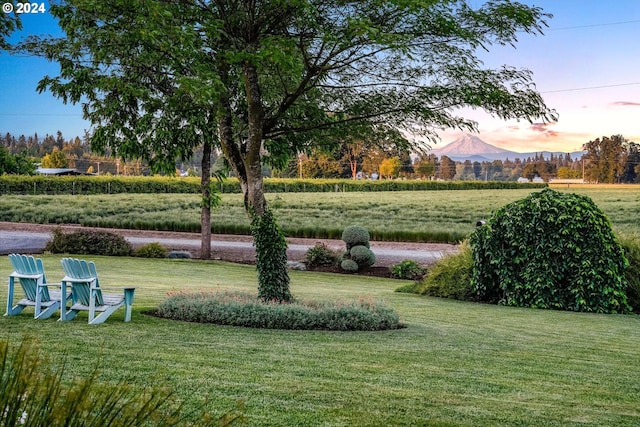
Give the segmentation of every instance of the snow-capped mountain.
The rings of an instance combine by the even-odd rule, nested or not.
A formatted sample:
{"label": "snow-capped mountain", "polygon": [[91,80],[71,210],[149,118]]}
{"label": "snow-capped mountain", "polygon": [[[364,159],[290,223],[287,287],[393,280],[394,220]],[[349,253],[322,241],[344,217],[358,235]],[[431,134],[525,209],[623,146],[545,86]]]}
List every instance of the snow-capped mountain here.
{"label": "snow-capped mountain", "polygon": [[[541,152],[521,153],[500,148],[487,143],[478,137],[470,134],[465,134],[446,145],[429,151],[428,154],[433,154],[439,157],[446,156],[455,161],[462,161],[466,160],[477,161],[484,161],[503,160],[508,159],[513,160],[517,158],[524,160],[529,157],[533,158],[538,154],[542,154],[545,158],[549,158],[552,153],[557,156],[567,154],[563,152],[555,152],[545,151]],[[580,158],[583,152],[577,152],[575,153],[570,153],[573,159]]]}

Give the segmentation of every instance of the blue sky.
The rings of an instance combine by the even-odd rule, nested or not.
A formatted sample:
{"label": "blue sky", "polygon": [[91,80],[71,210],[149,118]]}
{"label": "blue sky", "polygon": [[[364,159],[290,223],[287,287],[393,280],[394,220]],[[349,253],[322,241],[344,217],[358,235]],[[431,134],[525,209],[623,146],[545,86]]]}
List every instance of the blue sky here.
{"label": "blue sky", "polygon": [[[530,124],[525,121],[501,121],[478,111],[463,111],[464,115],[479,122],[479,135],[485,141],[510,150],[524,152],[547,150],[562,151],[577,151],[586,142],[599,137],[620,134],[633,141],[640,142],[640,31],[640,0],[520,0],[524,3],[541,7],[553,16],[543,36],[521,35],[516,49],[509,47],[495,47],[481,57],[487,67],[497,67],[505,64],[534,71],[534,80],[546,103],[559,112],[559,122],[552,124]],[[0,53],[0,134],[6,133],[32,135],[35,131],[41,136],[61,131],[67,140],[82,135],[89,126],[82,118],[80,105],[65,105],[49,93],[37,94],[36,89],[38,81],[46,75],[56,76],[59,70],[57,65],[38,58],[18,57]],[[60,34],[56,24],[48,13],[22,15],[24,31],[13,36],[14,41],[28,34]],[[455,139],[461,133],[457,131],[445,131],[440,133],[442,141],[439,147]],[[469,0],[473,4],[481,4],[480,0]]]}

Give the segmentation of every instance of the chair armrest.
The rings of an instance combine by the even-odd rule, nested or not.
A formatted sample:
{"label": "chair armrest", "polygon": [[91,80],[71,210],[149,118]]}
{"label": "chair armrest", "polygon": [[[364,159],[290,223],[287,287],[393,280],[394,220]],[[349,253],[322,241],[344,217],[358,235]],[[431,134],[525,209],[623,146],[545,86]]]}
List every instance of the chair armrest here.
{"label": "chair armrest", "polygon": [[31,275],[25,274],[21,274],[14,271],[14,272],[10,274],[10,277],[19,278],[30,279],[34,279],[36,280],[42,277],[44,275],[42,274]]}
{"label": "chair armrest", "polygon": [[62,284],[60,283],[40,283],[42,284],[38,284],[38,286],[47,287],[54,287],[61,288]]}

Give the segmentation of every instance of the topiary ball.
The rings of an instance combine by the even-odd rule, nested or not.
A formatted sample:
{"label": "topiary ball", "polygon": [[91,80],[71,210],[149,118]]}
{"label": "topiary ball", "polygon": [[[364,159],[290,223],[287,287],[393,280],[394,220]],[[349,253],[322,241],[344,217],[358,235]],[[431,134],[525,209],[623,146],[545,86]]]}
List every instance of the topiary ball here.
{"label": "topiary ball", "polygon": [[350,258],[358,264],[362,268],[372,266],[375,262],[376,259],[374,253],[367,247],[362,245],[358,245],[351,248],[350,253]]}
{"label": "topiary ball", "polygon": [[348,272],[357,272],[359,269],[358,263],[353,260],[349,259],[346,259],[341,262],[341,268],[344,270]]}
{"label": "topiary ball", "polygon": [[361,245],[362,246],[369,247],[370,236],[367,230],[363,227],[354,225],[355,226],[349,226],[344,229],[342,235],[342,239],[346,244],[348,250],[355,246]]}
{"label": "topiary ball", "polygon": [[514,306],[557,309],[575,311],[614,313],[622,313],[630,311],[625,293],[626,283],[623,275],[627,264],[621,248],[612,231],[610,221],[591,199],[585,196],[546,189],[496,210],[486,224],[477,228],[470,238],[474,258],[473,288],[481,300]]}

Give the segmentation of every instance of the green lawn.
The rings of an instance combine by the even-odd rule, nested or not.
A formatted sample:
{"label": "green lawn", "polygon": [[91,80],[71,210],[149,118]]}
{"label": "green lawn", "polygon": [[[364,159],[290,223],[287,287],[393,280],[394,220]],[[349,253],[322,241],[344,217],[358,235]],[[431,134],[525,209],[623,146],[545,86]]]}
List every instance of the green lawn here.
{"label": "green lawn", "polygon": [[[288,234],[306,237],[329,236],[339,238],[341,232],[346,226],[356,224],[366,227],[374,240],[404,240],[455,241],[465,237],[473,230],[477,220],[489,217],[493,210],[530,194],[530,189],[510,190],[471,190],[323,193],[290,193],[266,194],[280,224]],[[114,195],[47,196],[3,195],[0,199],[0,221],[19,221],[41,223],[75,223],[120,228],[138,228],[199,231],[199,196],[191,194],[118,194]],[[616,231],[640,233],[640,186],[601,187],[591,186],[569,190],[590,196],[610,218]],[[240,194],[223,194],[221,207],[212,213],[212,225],[231,230],[241,228],[247,232],[249,224]]]}
{"label": "green lawn", "polygon": [[[25,333],[37,337],[48,354],[61,358],[66,354],[70,373],[86,376],[98,362],[103,381],[124,380],[141,387],[164,382],[173,385],[189,407],[208,398],[210,408],[218,414],[233,409],[238,398],[245,402],[249,426],[352,426],[423,425],[472,426],[486,425],[575,426],[640,426],[640,318],[635,316],[583,314],[490,306],[395,293],[393,289],[407,282],[354,276],[292,272],[292,291],[298,298],[337,299],[370,296],[396,308],[408,328],[377,333],[263,330],[183,323],[147,317],[141,313],[156,306],[168,290],[186,288],[255,290],[257,281],[255,267],[217,262],[88,257],[96,262],[103,287],[138,285],[132,323],[122,323],[123,309],[101,325],[87,326],[86,317],[63,324],[52,319],[35,322],[28,313],[14,317],[0,317],[0,337],[16,344]],[[43,256],[50,282],[61,279],[60,256]],[[7,257],[0,258],[0,278],[11,273]],[[6,304],[5,286],[0,293],[0,304]]]}

